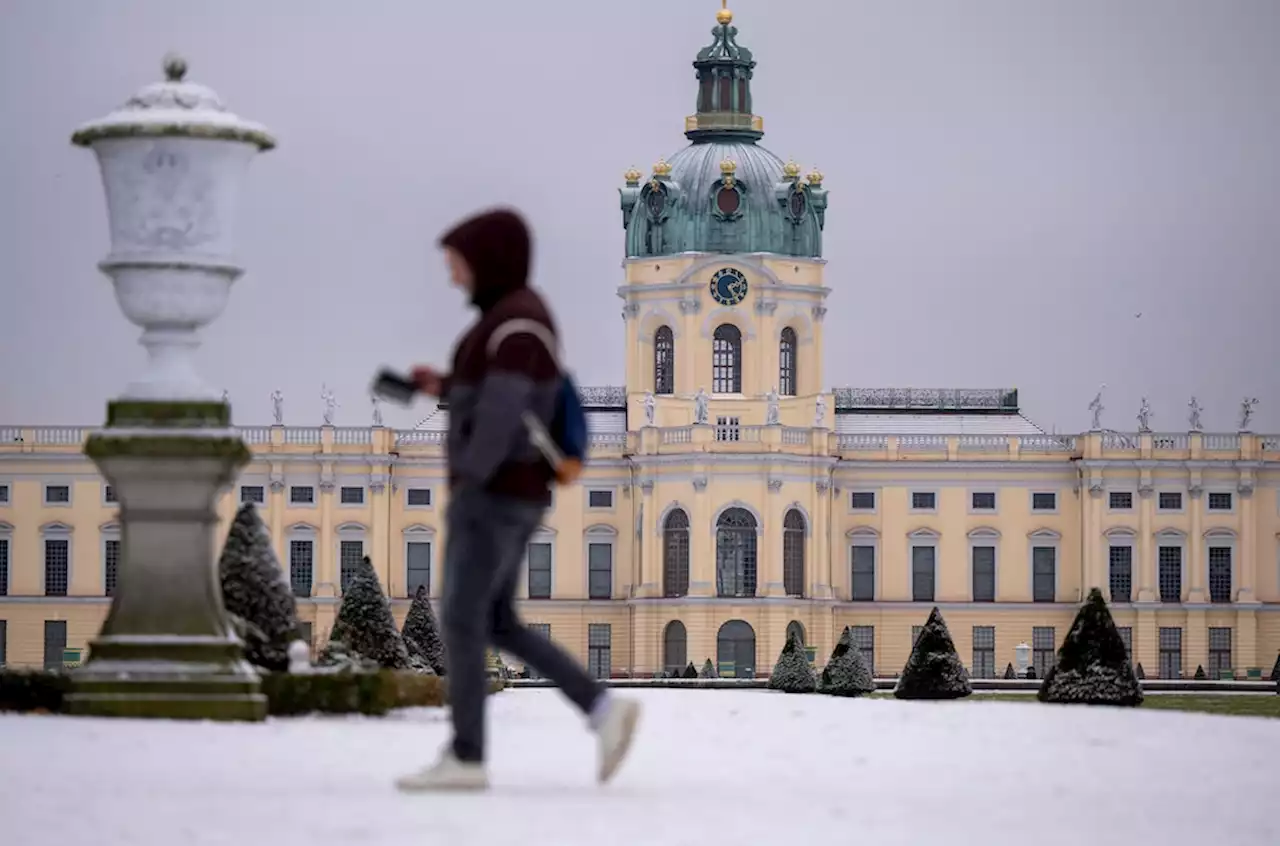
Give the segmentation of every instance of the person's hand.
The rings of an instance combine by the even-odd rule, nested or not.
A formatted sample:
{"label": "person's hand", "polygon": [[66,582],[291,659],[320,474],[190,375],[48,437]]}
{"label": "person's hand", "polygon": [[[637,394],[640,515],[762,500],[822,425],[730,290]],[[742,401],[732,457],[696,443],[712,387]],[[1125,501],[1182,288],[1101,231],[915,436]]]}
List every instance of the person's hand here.
{"label": "person's hand", "polygon": [[439,397],[443,387],[443,375],[433,367],[425,366],[418,366],[413,368],[411,375],[413,381],[420,392],[432,397]]}

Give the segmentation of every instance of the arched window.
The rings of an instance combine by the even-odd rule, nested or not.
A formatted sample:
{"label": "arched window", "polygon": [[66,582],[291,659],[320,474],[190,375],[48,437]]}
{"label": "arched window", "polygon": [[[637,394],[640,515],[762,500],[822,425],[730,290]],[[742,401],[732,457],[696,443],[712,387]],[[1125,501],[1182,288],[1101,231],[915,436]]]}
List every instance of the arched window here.
{"label": "arched window", "polygon": [[664,670],[668,675],[677,674],[684,670],[688,662],[687,655],[687,631],[683,623],[677,620],[672,620],[665,628],[663,637],[664,659]]}
{"label": "arched window", "polygon": [[793,508],[787,512],[784,518],[783,535],[783,573],[784,589],[787,596],[800,597],[804,596],[805,567],[805,546],[806,524],[803,514],[797,509]]}
{"label": "arched window", "polygon": [[755,597],[757,584],[757,524],[753,515],[744,508],[734,507],[724,510],[717,522],[716,547],[716,564],[717,594],[722,597]]}
{"label": "arched window", "polygon": [[671,395],[674,391],[674,345],[672,328],[664,325],[658,328],[654,336],[654,393],[660,395]]}
{"label": "arched window", "polygon": [[793,328],[787,327],[782,330],[781,334],[779,352],[779,395],[784,396],[796,396],[798,392],[797,369],[797,337]]}
{"label": "arched window", "polygon": [[721,626],[717,635],[717,674],[722,677],[739,678],[753,678],[755,674],[755,655],[756,651],[755,632],[749,624],[741,620],[729,620]]}
{"label": "arched window", "polygon": [[715,329],[713,340],[713,392],[719,394],[742,393],[742,342],[741,331],[733,324],[722,324]]}
{"label": "arched window", "polygon": [[665,597],[680,597],[688,595],[690,576],[690,525],[688,516],[684,510],[677,508],[668,513],[664,521],[663,530],[663,588]]}

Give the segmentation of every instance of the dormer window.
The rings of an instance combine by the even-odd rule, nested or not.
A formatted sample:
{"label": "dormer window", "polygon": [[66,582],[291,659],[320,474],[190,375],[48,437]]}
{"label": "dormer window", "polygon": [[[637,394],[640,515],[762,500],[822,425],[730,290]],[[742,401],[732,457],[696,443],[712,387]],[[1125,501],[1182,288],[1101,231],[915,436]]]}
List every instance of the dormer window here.
{"label": "dormer window", "polygon": [[793,222],[798,223],[803,220],[807,206],[807,198],[802,188],[797,184],[796,189],[790,193],[788,201],[788,210]]}
{"label": "dormer window", "polygon": [[658,183],[652,183],[646,198],[646,207],[651,218],[656,221],[661,219],[665,211],[667,201],[665,188]]}
{"label": "dormer window", "polygon": [[741,194],[736,186],[721,186],[716,193],[716,208],[720,216],[727,219],[732,219],[738,215],[741,205]]}

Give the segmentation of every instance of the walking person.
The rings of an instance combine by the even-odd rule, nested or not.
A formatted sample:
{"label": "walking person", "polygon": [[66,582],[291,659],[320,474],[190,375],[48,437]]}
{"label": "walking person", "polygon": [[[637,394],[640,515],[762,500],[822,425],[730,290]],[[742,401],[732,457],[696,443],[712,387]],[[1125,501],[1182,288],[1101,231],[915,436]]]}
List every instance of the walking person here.
{"label": "walking person", "polygon": [[562,380],[555,325],[543,298],[528,286],[532,238],[522,218],[512,211],[496,210],[466,220],[440,238],[453,284],[466,292],[480,316],[456,345],[449,374],[424,366],[415,368],[412,379],[420,392],[447,399],[449,419],[446,445],[450,494],[447,516],[443,623],[453,737],[435,764],[396,782],[403,791],[485,789],[488,785],[485,757],[486,645],[511,653],[552,681],[586,717],[599,742],[598,780],[604,784],[618,771],[628,750],[641,712],[637,702],[613,696],[553,641],[528,629],[518,616],[514,599],[528,542],[550,504],[555,472],[532,442],[522,417],[527,411],[549,426]]}

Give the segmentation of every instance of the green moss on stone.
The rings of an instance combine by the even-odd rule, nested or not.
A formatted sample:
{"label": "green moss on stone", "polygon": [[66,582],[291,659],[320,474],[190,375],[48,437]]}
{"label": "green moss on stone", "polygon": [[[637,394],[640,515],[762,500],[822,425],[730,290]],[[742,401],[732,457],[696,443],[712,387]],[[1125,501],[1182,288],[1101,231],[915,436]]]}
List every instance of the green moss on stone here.
{"label": "green moss on stone", "polygon": [[205,438],[186,435],[152,435],[134,436],[103,434],[94,434],[87,440],[84,451],[88,457],[95,460],[118,457],[190,459],[218,458],[229,459],[238,463],[247,463],[251,457],[251,450],[238,436]]}
{"label": "green moss on stone", "polygon": [[166,401],[162,402],[129,400],[119,400],[108,403],[107,426],[113,428],[159,427],[166,428],[224,428],[230,426],[230,405],[216,401]]}

